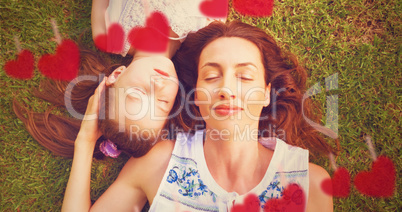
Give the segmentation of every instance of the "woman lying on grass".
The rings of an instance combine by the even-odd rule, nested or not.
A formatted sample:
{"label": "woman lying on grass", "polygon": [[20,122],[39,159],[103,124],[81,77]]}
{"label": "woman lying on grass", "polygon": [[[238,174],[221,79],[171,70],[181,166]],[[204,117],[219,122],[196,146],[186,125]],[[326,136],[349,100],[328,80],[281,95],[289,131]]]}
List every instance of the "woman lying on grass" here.
{"label": "woman lying on grass", "polygon": [[[257,196],[256,210],[283,210],[332,211],[332,198],[324,194],[320,187],[321,180],[330,176],[324,169],[308,162],[310,152],[299,147],[307,148],[313,153],[328,153],[334,151],[315,130],[304,121],[301,109],[307,114],[311,114],[311,108],[302,108],[302,98],[305,87],[306,71],[298,65],[295,59],[289,55],[285,55],[270,36],[258,28],[237,22],[225,24],[215,22],[195,33],[190,34],[175,57],[179,75],[183,77],[184,86],[190,96],[188,102],[190,109],[181,111],[181,118],[196,133],[192,134],[178,133],[176,141],[168,140],[159,142],[143,157],[129,159],[116,180],[98,200],[91,207],[90,196],[90,175],[93,147],[100,133],[96,120],[83,121],[77,141],[74,161],[63,204],[63,211],[140,211],[147,201],[151,204],[150,211],[230,211],[242,204],[248,204],[249,197]],[[88,105],[86,115],[99,114],[98,97],[105,88],[106,83],[102,82]],[[271,203],[273,199],[283,197],[289,200],[285,205]],[[282,134],[275,133],[270,126],[283,130]]]}

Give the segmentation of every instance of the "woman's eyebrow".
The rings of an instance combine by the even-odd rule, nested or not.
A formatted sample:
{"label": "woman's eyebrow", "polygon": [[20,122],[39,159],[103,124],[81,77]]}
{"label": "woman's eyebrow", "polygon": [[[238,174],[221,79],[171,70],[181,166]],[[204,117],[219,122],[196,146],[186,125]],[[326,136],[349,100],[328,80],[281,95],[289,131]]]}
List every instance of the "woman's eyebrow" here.
{"label": "woman's eyebrow", "polygon": [[201,68],[201,69],[207,66],[209,66],[217,68],[221,68],[221,67],[218,63],[214,62],[208,62],[204,64]]}
{"label": "woman's eyebrow", "polygon": [[254,69],[258,69],[256,65],[250,62],[246,62],[244,63],[240,63],[235,66],[236,68],[248,66],[252,66],[256,68]]}
{"label": "woman's eyebrow", "polygon": [[[252,66],[256,69],[258,69],[256,65],[254,63],[250,62],[247,62],[243,63],[236,64],[235,68],[236,66],[236,68],[248,66]],[[217,68],[221,68],[221,65],[218,63],[212,62],[208,62],[204,64],[201,68],[201,69],[207,66],[209,66]]]}

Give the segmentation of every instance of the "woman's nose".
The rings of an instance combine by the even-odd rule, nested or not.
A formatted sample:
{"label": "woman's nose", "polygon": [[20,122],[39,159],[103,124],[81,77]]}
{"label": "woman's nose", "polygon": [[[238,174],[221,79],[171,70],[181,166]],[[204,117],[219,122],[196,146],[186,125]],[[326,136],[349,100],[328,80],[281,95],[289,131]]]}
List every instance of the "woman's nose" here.
{"label": "woman's nose", "polygon": [[218,94],[220,99],[234,99],[236,96],[231,90],[225,87],[221,88],[218,89]]}
{"label": "woman's nose", "polygon": [[229,77],[224,77],[222,83],[221,82],[221,87],[217,89],[218,94],[220,99],[235,99],[237,95],[236,96],[237,90],[237,85],[236,81],[234,77],[228,76]]}

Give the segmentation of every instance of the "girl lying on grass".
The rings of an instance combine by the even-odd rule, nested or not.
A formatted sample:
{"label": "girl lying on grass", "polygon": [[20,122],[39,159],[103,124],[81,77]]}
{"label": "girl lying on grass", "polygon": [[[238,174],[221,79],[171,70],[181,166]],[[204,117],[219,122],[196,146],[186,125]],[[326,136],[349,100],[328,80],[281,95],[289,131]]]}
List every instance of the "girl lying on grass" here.
{"label": "girl lying on grass", "polygon": [[[34,113],[23,108],[18,103],[14,101],[14,110],[17,116],[23,121],[31,135],[42,145],[58,155],[71,158],[74,154],[75,141],[79,132],[82,117],[86,110],[89,99],[105,75],[107,77],[104,100],[101,108],[103,116],[99,118],[99,126],[102,136],[98,139],[95,150],[95,157],[103,157],[101,151],[110,156],[115,156],[119,153],[113,149],[117,148],[133,157],[139,157],[145,154],[166,130],[166,126],[181,125],[177,120],[168,118],[176,113],[177,109],[181,104],[176,96],[179,88],[175,67],[170,60],[188,33],[196,30],[208,24],[211,20],[198,12],[198,7],[201,1],[154,0],[144,1],[139,0],[125,1],[93,0],[91,19],[92,23],[92,32],[94,40],[101,34],[105,34],[112,23],[117,23],[122,26],[126,34],[134,27],[144,26],[147,16],[152,12],[157,11],[166,18],[170,25],[169,38],[166,50],[162,52],[152,52],[139,50],[131,47],[127,37],[124,38],[124,47],[121,53],[124,57],[127,53],[134,56],[122,60],[122,64],[112,65],[98,55],[89,51],[82,50],[80,54],[81,58],[79,77],[70,83],[64,82],[45,81],[41,83],[42,92],[35,92],[35,95],[57,106],[65,107],[75,119],[46,113]],[[159,29],[154,29],[157,35]]]}
{"label": "girl lying on grass", "polygon": [[[215,22],[195,33],[190,34],[174,58],[188,96],[187,109],[181,111],[180,118],[194,133],[178,133],[176,141],[168,140],[159,142],[143,157],[129,159],[116,180],[92,206],[90,200],[90,174],[93,149],[98,138],[101,134],[96,120],[83,120],[77,141],[72,169],[63,204],[63,211],[140,211],[148,200],[151,211],[230,211],[245,203],[256,206],[255,211],[293,210],[302,211],[332,211],[332,197],[324,194],[320,187],[321,181],[330,176],[324,169],[309,162],[309,150],[314,154],[334,152],[332,148],[327,144],[317,131],[307,124],[302,115],[302,110],[308,115],[312,114],[310,106],[302,108],[302,98],[306,80],[306,72],[291,55],[283,53],[272,37],[256,27],[238,22],[224,24]],[[105,78],[91,98],[87,108],[86,116],[99,114],[99,96],[105,89],[107,80]],[[286,204],[271,202],[274,198],[286,198]],[[281,134],[276,133],[270,126],[283,130]],[[254,195],[256,199],[249,201]]]}

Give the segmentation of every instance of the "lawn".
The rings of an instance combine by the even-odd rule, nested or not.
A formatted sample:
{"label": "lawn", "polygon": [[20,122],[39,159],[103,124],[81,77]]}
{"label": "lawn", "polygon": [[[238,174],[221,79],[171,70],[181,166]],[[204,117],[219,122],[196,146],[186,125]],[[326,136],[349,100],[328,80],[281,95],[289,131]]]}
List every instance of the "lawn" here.
{"label": "lawn", "polygon": [[[320,83],[320,93],[312,97],[319,102],[324,114],[330,114],[323,122],[332,123],[331,127],[337,128],[342,150],[336,160],[338,166],[346,167],[350,172],[352,178],[362,171],[370,169],[372,160],[364,139],[365,134],[373,137],[376,153],[391,158],[397,170],[397,178],[394,196],[387,198],[364,197],[353,185],[350,194],[347,198],[334,198],[334,211],[396,211],[402,208],[400,169],[402,165],[401,143],[401,88],[402,74],[401,70],[402,34],[400,13],[402,9],[401,1],[394,0],[317,1],[307,0],[276,0],[273,16],[266,18],[253,18],[240,15],[231,6],[229,20],[236,19],[260,27],[274,36],[282,47],[294,53],[309,71],[309,86]],[[69,38],[93,48],[91,37],[90,22],[91,2],[82,0],[49,1],[41,0],[24,1],[19,0],[1,0],[0,5],[0,37],[1,41],[0,74],[0,186],[1,192],[0,211],[60,211],[72,161],[52,154],[37,143],[25,129],[21,121],[17,119],[12,109],[12,100],[16,99],[34,111],[42,112],[49,108],[48,104],[32,96],[31,91],[38,87],[40,80],[44,78],[35,67],[34,78],[28,80],[19,80],[8,77],[3,68],[6,62],[15,58],[17,51],[13,36],[18,36],[22,48],[32,51],[37,62],[44,53],[53,53],[57,45],[53,37],[50,19],[54,18],[58,22],[60,32],[63,38]],[[91,197],[94,202],[116,178],[127,157],[116,159],[95,160],[92,169]],[[338,97],[338,113],[334,110],[325,110],[327,96]],[[324,157],[313,162],[324,167],[332,174],[328,158]],[[325,83],[331,76],[336,78],[332,87]]]}

